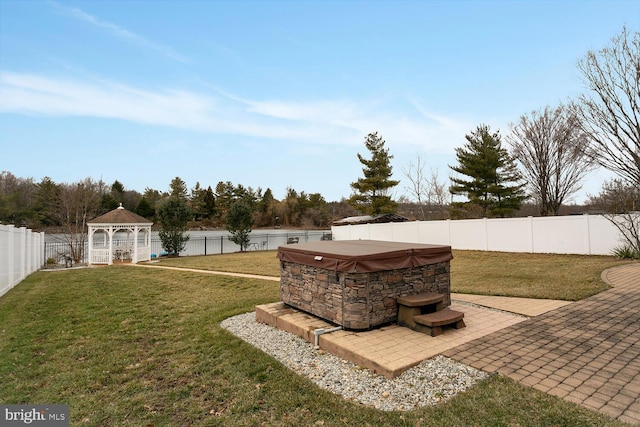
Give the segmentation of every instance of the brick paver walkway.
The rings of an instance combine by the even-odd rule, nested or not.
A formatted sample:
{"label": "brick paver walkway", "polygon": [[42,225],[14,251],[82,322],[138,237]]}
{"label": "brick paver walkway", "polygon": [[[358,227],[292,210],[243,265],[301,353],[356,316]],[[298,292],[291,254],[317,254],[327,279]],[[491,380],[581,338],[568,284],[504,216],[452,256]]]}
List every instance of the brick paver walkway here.
{"label": "brick paver walkway", "polygon": [[446,351],[444,355],[487,372],[497,372],[534,388],[601,412],[625,422],[640,425],[640,264],[630,264],[604,271],[602,278],[615,287],[602,293],[557,309]]}

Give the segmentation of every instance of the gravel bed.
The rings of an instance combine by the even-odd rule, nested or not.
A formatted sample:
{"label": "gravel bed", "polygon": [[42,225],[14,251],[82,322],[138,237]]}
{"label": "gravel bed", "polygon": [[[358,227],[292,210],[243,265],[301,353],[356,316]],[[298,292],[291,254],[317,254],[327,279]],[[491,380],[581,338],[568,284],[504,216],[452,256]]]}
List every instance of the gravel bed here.
{"label": "gravel bed", "polygon": [[442,356],[427,360],[403,373],[394,379],[389,379],[322,350],[314,350],[313,345],[294,335],[255,321],[255,312],[251,312],[223,320],[221,326],[240,338],[275,358],[293,371],[308,378],[320,387],[349,399],[384,411],[407,410],[440,403],[467,389],[480,380],[487,378],[488,374]]}

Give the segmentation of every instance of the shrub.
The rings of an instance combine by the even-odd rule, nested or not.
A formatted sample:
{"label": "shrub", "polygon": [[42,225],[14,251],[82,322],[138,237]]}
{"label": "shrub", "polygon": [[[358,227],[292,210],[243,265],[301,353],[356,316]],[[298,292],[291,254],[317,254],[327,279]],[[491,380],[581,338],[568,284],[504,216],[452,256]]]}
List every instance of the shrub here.
{"label": "shrub", "polygon": [[640,252],[634,248],[628,245],[623,246],[619,246],[613,249],[613,255],[619,258],[626,259],[640,259]]}

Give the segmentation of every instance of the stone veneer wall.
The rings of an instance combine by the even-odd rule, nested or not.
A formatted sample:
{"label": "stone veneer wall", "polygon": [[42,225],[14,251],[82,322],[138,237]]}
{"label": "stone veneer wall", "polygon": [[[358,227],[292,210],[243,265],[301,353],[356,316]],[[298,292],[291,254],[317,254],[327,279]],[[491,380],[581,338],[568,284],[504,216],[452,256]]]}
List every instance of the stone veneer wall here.
{"label": "stone veneer wall", "polygon": [[352,273],[338,272],[321,268],[281,261],[281,273],[280,290],[281,300],[286,304],[342,326],[346,329],[367,329],[396,321],[398,312],[396,301],[397,296],[407,296],[425,292],[437,292],[445,295],[444,306],[450,306],[450,264],[449,261],[417,267],[368,273]]}

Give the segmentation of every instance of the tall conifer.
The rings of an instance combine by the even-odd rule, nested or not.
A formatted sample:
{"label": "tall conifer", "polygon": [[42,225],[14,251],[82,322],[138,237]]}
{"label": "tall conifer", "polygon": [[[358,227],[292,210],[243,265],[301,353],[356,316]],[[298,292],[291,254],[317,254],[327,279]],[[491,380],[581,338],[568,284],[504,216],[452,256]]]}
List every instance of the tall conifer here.
{"label": "tall conifer", "polygon": [[397,185],[400,181],[390,179],[392,172],[392,168],[390,161],[393,157],[385,147],[385,141],[375,132],[367,135],[365,139],[365,145],[371,154],[371,159],[364,158],[361,154],[357,155],[360,162],[363,166],[364,177],[359,179],[355,182],[351,183],[351,187],[356,191],[349,199],[349,203],[361,212],[371,215],[390,213],[395,213],[398,204],[389,197],[389,190],[393,187]]}
{"label": "tall conifer", "polygon": [[459,165],[449,167],[463,177],[457,176],[450,178],[453,183],[450,188],[450,192],[454,195],[462,195],[467,197],[468,202],[457,202],[452,205],[458,208],[464,208],[467,212],[472,211],[478,206],[483,217],[502,217],[511,216],[519,209],[522,202],[526,197],[518,170],[515,161],[501,145],[499,132],[491,132],[488,125],[480,125],[470,135],[466,135],[467,143],[462,147],[456,148],[456,155]]}

